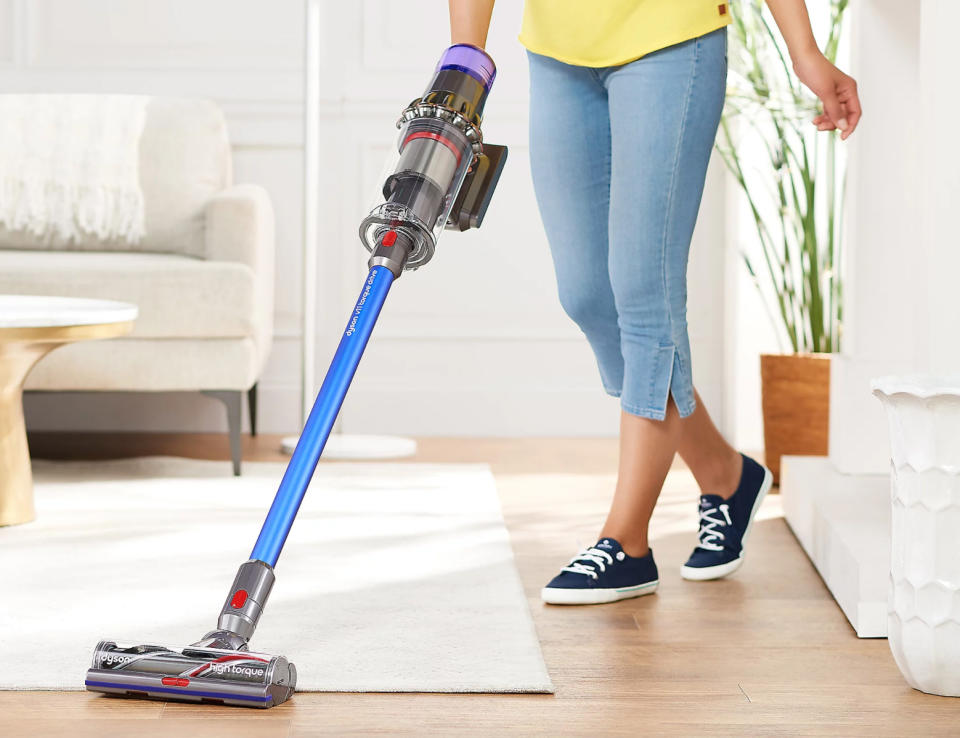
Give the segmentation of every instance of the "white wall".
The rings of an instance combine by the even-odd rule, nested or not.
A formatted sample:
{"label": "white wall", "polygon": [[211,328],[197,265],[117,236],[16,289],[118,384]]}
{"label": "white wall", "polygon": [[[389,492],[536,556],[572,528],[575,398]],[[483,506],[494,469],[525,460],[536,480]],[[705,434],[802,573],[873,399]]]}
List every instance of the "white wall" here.
{"label": "white wall", "polygon": [[[547,247],[536,212],[527,162],[527,61],[516,39],[521,3],[498,3],[489,45],[500,71],[487,111],[485,138],[511,146],[510,159],[482,231],[445,236],[431,265],[402,278],[394,289],[344,409],[342,427],[351,432],[475,435],[588,435],[616,433],[618,405],[601,393],[592,354],[558,305]],[[166,0],[0,0],[0,86],[11,91],[107,91],[212,97],[224,107],[233,139],[237,181],[256,181],[268,187],[278,211],[276,346],[261,383],[262,430],[287,433],[298,425],[299,284],[301,226],[302,4],[299,0]],[[434,0],[339,2],[323,1],[321,141],[325,141],[320,219],[318,385],[362,280],[365,258],[355,228],[370,204],[400,109],[422,90],[447,40],[445,4]],[[725,277],[726,271],[724,177],[717,165],[711,171],[692,253],[689,314],[696,382],[715,418],[725,428]],[[220,407],[193,397],[124,397],[108,399],[30,397],[31,427],[190,429],[223,429]]]}
{"label": "white wall", "polygon": [[[832,365],[830,456],[836,470],[846,473],[885,473],[889,467],[887,427],[880,403],[870,394],[869,379],[883,375],[926,372],[957,377],[960,373],[960,344],[955,337],[960,315],[956,294],[960,239],[956,231],[956,211],[960,196],[960,140],[956,133],[960,109],[956,71],[956,45],[952,31],[960,22],[960,4],[953,0],[924,0],[908,3],[891,0],[867,0],[856,6],[855,67],[866,112],[851,153],[848,282],[845,303],[847,337],[843,353]],[[917,111],[915,124],[905,125],[900,118],[905,110]]]}
{"label": "white wall", "polygon": [[[728,175],[726,197],[727,212],[726,311],[724,322],[725,352],[724,414],[718,426],[732,444],[749,452],[764,448],[762,419],[760,354],[788,351],[790,345],[782,345],[765,304],[744,263],[743,252],[747,252],[756,265],[761,257],[753,217],[748,210],[746,200],[734,179]],[[762,166],[764,154],[756,158]]]}

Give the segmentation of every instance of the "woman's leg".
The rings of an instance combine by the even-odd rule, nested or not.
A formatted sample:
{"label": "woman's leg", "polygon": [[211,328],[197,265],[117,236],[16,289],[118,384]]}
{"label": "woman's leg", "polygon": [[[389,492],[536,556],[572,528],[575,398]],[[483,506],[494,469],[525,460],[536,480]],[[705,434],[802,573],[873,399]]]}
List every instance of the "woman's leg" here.
{"label": "woman's leg", "polygon": [[[603,534],[619,539],[629,556],[643,555],[647,549],[647,529],[652,511],[675,452],[681,447],[684,426],[696,409],[686,318],[686,270],[688,253],[724,97],[726,73],[726,39],[724,30],[650,54],[634,63],[611,70],[604,79],[609,95],[612,161],[609,224],[609,275],[618,313],[624,369],[622,396],[621,457],[617,491]],[[692,436],[703,430],[701,421],[694,419]],[[712,462],[713,445],[701,454]]]}
{"label": "woman's leg", "polygon": [[741,477],[742,457],[723,437],[713,423],[698,393],[694,390],[696,405],[692,415],[681,419],[672,400],[668,400],[666,419],[657,422],[621,411],[618,480],[612,505],[601,535],[611,537],[619,541],[630,556],[643,556],[648,550],[648,524],[665,477],[673,459],[673,447],[677,450],[692,472],[702,493],[728,498],[735,492]]}
{"label": "woman's leg", "polygon": [[600,537],[609,537],[618,541],[629,556],[636,557],[645,556],[649,550],[648,539],[648,524],[680,439],[682,421],[671,398],[668,402],[665,420],[654,420],[621,411],[618,477],[612,504]]}
{"label": "woman's leg", "polygon": [[606,91],[596,70],[565,64],[547,57],[529,53],[530,67],[530,155],[532,176],[539,208],[553,258],[561,306],[584,332],[596,356],[604,390],[619,397],[623,379],[623,368],[616,308],[608,274],[607,218],[610,189],[610,130]]}
{"label": "woman's leg", "polygon": [[728,498],[734,493],[740,480],[742,468],[742,457],[723,437],[715,426],[698,394],[695,391],[696,407],[693,413],[682,421],[682,429],[679,440],[678,452],[693,474],[702,493]]}
{"label": "woman's leg", "polygon": [[[603,385],[608,393],[619,397],[623,385],[624,369],[617,309],[609,275],[608,252],[608,224],[611,161],[608,98],[600,70],[574,66],[530,54],[531,95],[531,165],[539,208],[551,247],[562,306],[584,332],[596,356]],[[612,538],[601,540],[572,560],[542,591],[543,600],[552,604],[593,604],[653,593],[658,586],[658,572],[651,556],[632,559]],[[625,436],[633,439],[637,426],[628,419],[625,425]]]}

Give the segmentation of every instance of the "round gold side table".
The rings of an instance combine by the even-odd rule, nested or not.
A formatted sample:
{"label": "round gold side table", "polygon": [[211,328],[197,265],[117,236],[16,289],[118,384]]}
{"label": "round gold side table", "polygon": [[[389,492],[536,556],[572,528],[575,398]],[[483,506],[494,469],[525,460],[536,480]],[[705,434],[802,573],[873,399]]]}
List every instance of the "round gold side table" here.
{"label": "round gold side table", "polygon": [[51,350],[70,342],[117,337],[130,332],[137,315],[137,307],[127,303],[103,300],[38,296],[0,295],[0,527],[30,522],[35,516],[31,469],[22,404],[22,393],[25,380],[32,367]]}

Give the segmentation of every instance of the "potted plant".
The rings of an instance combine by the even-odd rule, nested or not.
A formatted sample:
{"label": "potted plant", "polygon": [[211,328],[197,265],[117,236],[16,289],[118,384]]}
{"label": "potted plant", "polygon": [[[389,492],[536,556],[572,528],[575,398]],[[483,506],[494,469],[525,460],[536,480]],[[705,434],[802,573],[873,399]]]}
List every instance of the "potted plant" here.
{"label": "potted plant", "polygon": [[[744,194],[756,231],[758,247],[741,250],[747,270],[761,293],[784,352],[761,355],[762,399],[766,461],[778,482],[781,454],[827,454],[829,399],[829,354],[840,349],[842,317],[841,282],[839,271],[842,240],[844,175],[834,132],[820,133],[809,123],[820,107],[818,100],[795,79],[783,39],[775,32],[763,0],[743,0],[730,27],[730,80],[716,148]],[[830,0],[825,56],[835,62],[848,0]]]}

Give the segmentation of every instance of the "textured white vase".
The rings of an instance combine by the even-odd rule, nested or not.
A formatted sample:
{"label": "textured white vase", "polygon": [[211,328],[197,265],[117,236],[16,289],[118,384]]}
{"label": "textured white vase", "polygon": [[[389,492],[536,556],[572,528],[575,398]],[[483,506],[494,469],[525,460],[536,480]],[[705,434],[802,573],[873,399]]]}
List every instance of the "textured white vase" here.
{"label": "textured white vase", "polygon": [[960,696],[960,377],[909,376],[880,378],[872,382],[873,393],[882,401],[887,413],[891,444],[892,539],[890,587],[888,605],[888,641],[895,660],[907,682],[916,689],[937,695]]}

